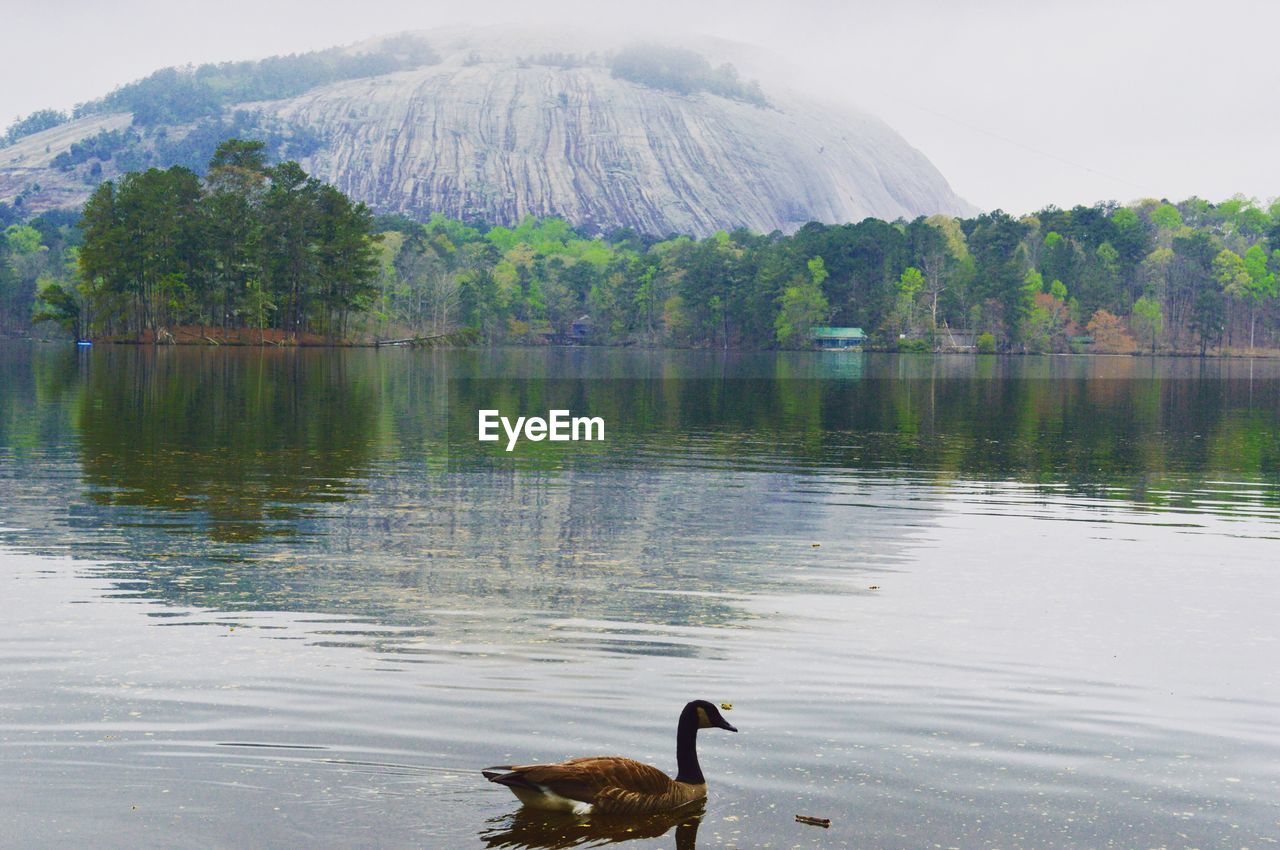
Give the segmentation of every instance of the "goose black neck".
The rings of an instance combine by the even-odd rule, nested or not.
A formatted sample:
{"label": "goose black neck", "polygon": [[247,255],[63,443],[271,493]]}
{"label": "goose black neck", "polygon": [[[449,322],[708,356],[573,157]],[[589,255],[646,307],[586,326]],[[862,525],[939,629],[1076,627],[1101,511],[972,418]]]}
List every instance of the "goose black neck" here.
{"label": "goose black neck", "polygon": [[701,771],[696,750],[696,738],[699,727],[699,720],[695,706],[690,705],[685,708],[680,717],[677,734],[677,760],[678,770],[677,781],[692,784],[705,784],[705,779]]}

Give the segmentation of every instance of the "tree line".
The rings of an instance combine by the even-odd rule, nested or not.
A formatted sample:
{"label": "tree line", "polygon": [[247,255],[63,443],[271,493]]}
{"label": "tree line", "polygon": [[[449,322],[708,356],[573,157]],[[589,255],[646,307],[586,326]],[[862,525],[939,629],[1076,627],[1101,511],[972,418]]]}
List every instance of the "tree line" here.
{"label": "tree line", "polygon": [[79,335],[147,334],[187,324],[316,333],[352,340],[468,331],[486,343],[534,343],[563,338],[585,324],[596,343],[729,348],[807,348],[812,327],[829,324],[865,328],[874,347],[932,351],[962,341],[990,351],[1207,351],[1280,347],[1280,202],[1264,205],[1240,196],[1215,204],[1199,199],[1053,208],[1017,218],[999,210],[968,218],[941,216],[891,222],[872,219],[841,225],[808,224],[792,234],[738,232],[656,238],[625,230],[593,237],[554,217],[498,227],[434,216],[425,222],[372,214],[290,162],[267,166],[261,143],[231,140],[218,147],[205,180],[183,167],[132,173],[97,189],[76,225],[63,213],[9,225],[0,252],[0,328],[15,332],[36,321],[55,320]]}
{"label": "tree line", "polygon": [[614,77],[654,88],[672,91],[682,94],[706,92],[764,107],[768,102],[758,82],[742,80],[733,64],[725,63],[713,68],[707,59],[695,51],[653,44],[640,44],[624,48],[609,56],[609,66]]}
{"label": "tree line", "polygon": [[407,33],[383,39],[369,50],[357,53],[341,47],[258,60],[163,68],[143,78],[116,88],[104,97],[77,105],[70,113],[46,108],[15,119],[0,136],[0,147],[8,146],[27,136],[88,115],[117,112],[131,112],[133,125],[143,129],[219,116],[230,104],[288,98],[325,84],[363,77],[370,77],[438,63],[440,57],[427,41]]}
{"label": "tree line", "polygon": [[425,223],[382,217],[381,265],[372,315],[374,331],[394,325],[435,331],[465,326],[491,342],[526,342],[565,334],[576,320],[588,317],[602,343],[733,348],[807,348],[813,326],[830,324],[865,328],[876,348],[937,351],[961,339],[989,351],[1031,352],[1242,349],[1280,346],[1280,201],[1267,208],[1239,196],[1215,205],[1194,197],[1177,204],[1159,201],[1047,209],[1019,219],[998,210],[970,218],[940,216],[893,222],[871,219],[839,226],[810,223],[791,235],[725,231],[703,239],[678,236],[657,240],[625,230],[597,239],[576,232],[560,219],[528,219],[515,227],[482,227],[435,216]]}

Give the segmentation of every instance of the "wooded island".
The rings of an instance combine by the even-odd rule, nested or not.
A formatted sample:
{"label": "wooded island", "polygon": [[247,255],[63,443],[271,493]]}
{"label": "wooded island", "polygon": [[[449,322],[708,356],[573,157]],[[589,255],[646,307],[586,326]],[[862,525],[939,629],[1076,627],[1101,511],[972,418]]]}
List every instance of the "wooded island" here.
{"label": "wooded island", "polygon": [[1241,196],[1215,204],[1197,198],[1044,210],[1018,218],[997,210],[970,218],[939,216],[892,222],[870,219],[845,225],[808,224],[792,235],[721,232],[701,240],[679,235],[657,238],[624,230],[592,237],[555,218],[494,227],[434,215],[426,223],[374,213],[290,161],[269,165],[262,142],[231,139],[219,144],[204,176],[182,166],[134,172],[101,184],[79,214],[55,210],[22,223],[13,209],[0,204],[0,331],[25,335],[51,322],[78,338],[165,341],[183,328],[199,327],[202,340],[356,342],[462,333],[486,343],[534,343],[566,338],[572,326],[589,325],[595,343],[722,348],[808,348],[812,328],[826,325],[866,327],[871,347],[901,350],[940,350],[960,331],[981,351],[1230,352],[1280,348],[1280,201],[1265,207]]}

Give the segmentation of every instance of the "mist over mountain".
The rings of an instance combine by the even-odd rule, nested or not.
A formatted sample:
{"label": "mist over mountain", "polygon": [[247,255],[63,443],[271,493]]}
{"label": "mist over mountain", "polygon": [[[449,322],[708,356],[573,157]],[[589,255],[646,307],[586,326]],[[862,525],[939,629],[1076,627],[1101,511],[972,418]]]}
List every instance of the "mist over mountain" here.
{"label": "mist over mountain", "polygon": [[687,233],[705,235],[720,229],[794,230],[807,221],[838,222],[972,212],[932,164],[887,125],[870,115],[821,103],[789,88],[769,58],[741,45],[709,39],[649,41],[604,34],[535,34],[495,27],[409,33],[298,56],[161,71],[79,107],[72,117],[40,112],[13,126],[0,144],[0,200],[28,212],[80,205],[98,183],[128,170],[182,164],[200,171],[219,140],[235,135],[266,140],[274,159],[296,158],[310,172],[381,212],[424,218],[433,213],[509,225],[528,215],[555,215],[594,232],[627,227],[649,234]]}

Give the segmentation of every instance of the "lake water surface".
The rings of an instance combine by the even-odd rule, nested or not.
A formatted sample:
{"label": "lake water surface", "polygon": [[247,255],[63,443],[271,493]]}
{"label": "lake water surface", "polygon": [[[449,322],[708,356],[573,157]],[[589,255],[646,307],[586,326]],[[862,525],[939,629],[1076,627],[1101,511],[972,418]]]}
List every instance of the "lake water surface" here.
{"label": "lake water surface", "polygon": [[[1280,369],[1276,362],[832,354],[752,355],[607,350],[371,351],[97,348],[0,344],[0,846],[573,847],[623,840],[634,848],[1269,847],[1280,841]],[[529,816],[506,790],[483,781],[479,767],[606,753],[630,755],[674,773],[675,716],[692,697],[730,703],[739,734],[704,731],[698,745],[710,800],[687,817],[625,824]],[[524,443],[510,454],[473,438],[477,407],[529,416],[557,406],[606,419],[604,443]],[[832,818],[830,830],[795,823],[796,813]]]}

